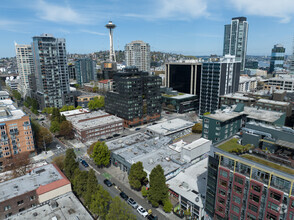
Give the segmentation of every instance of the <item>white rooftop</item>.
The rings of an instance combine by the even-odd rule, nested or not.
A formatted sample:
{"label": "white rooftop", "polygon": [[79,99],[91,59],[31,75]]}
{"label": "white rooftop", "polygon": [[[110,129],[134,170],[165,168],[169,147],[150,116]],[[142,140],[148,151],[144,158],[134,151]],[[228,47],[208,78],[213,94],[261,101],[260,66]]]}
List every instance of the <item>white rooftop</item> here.
{"label": "white rooftop", "polygon": [[82,109],[78,109],[67,111],[61,112],[60,114],[65,116],[66,117],[74,116],[76,115],[88,113],[90,112],[89,109],[84,108]]}
{"label": "white rooftop", "polygon": [[65,194],[55,198],[45,203],[40,204],[35,207],[26,210],[9,218],[9,219],[14,220],[24,220],[41,219],[45,220],[62,219],[66,219],[71,220],[69,219],[84,220],[91,220],[93,219],[84,206],[80,202],[72,192],[69,192]]}
{"label": "white rooftop", "polygon": [[204,144],[211,142],[210,140],[203,138],[201,138],[197,140],[192,142],[192,143],[185,145],[184,148],[188,150],[192,150],[201,146]]}
{"label": "white rooftop", "polygon": [[0,91],[0,96],[9,96],[9,93],[6,91]]}
{"label": "white rooftop", "polygon": [[278,120],[284,113],[280,112],[266,110],[254,108],[255,107],[246,107],[245,105],[244,110],[244,112],[247,116],[249,118],[258,120],[263,121],[270,122],[272,123]]}
{"label": "white rooftop", "polygon": [[166,97],[174,99],[178,99],[178,100],[192,97],[195,97],[195,95],[189,94],[179,94],[175,95],[171,96],[172,97],[166,96]]}
{"label": "white rooftop", "polygon": [[288,106],[291,104],[289,102],[285,102],[272,100],[264,99],[260,99],[256,102],[259,103],[257,102],[263,103],[277,105]]}
{"label": "white rooftop", "polygon": [[229,94],[228,94],[220,96],[220,97],[224,97],[236,99],[245,100],[252,100],[252,101],[256,99],[252,98],[242,95],[244,94],[238,93],[231,93]]}
{"label": "white rooftop", "polygon": [[[206,158],[187,168],[183,171],[173,178],[167,181],[168,187],[175,192],[184,197],[195,204],[201,208],[203,208],[205,203],[205,199],[200,196],[205,196],[206,193],[207,171],[208,158]],[[198,201],[195,199],[198,198]]]}
{"label": "white rooftop", "polygon": [[73,126],[79,130],[86,130],[97,127],[102,126],[116,122],[123,122],[123,119],[113,115],[111,115],[105,112],[100,110],[101,111],[95,111],[85,114],[81,114],[74,116],[76,117],[71,117],[67,118],[68,120],[72,122]]}
{"label": "white rooftop", "polygon": [[154,132],[158,134],[166,136],[173,133],[189,128],[191,128],[194,124],[194,123],[181,119],[177,118],[175,119],[174,119],[164,122],[154,125],[148,126],[146,129],[150,131]]}
{"label": "white rooftop", "polygon": [[23,176],[16,178],[0,183],[0,203],[4,201],[15,197],[26,193],[32,191],[36,189],[42,185],[46,185],[50,183],[51,183],[64,178],[61,175],[52,164],[48,164],[34,169],[29,173]]}
{"label": "white rooftop", "polygon": [[234,113],[233,108],[230,109],[220,110],[221,109],[217,110],[216,111],[214,114],[205,115],[205,117],[214,119],[220,121],[224,122],[225,121],[235,118],[241,115],[243,115],[243,112],[235,112]]}

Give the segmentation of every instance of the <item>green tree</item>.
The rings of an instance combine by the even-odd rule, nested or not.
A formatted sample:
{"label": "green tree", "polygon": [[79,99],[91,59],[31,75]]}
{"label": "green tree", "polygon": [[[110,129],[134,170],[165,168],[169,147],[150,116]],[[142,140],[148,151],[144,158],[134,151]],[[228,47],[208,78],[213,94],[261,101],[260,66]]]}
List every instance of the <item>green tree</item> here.
{"label": "green tree", "polygon": [[98,141],[95,145],[93,149],[93,153],[91,155],[96,165],[100,167],[103,166],[108,166],[110,161],[110,151],[108,149],[107,145],[103,142]]}
{"label": "green tree", "polygon": [[50,130],[53,134],[54,133],[60,131],[60,123],[57,121],[52,121],[51,123]]}
{"label": "green tree", "polygon": [[94,146],[95,146],[97,142],[96,142],[92,144],[91,144],[89,148],[87,149],[87,153],[90,157],[93,152]]}
{"label": "green tree", "polygon": [[51,121],[56,121],[60,123],[60,121],[61,117],[60,112],[58,108],[53,108],[52,110]]}
{"label": "green tree", "polygon": [[60,122],[67,121],[65,116],[62,114],[60,118]]}
{"label": "green tree", "polygon": [[74,138],[73,127],[71,122],[69,121],[63,121],[60,125],[60,130],[59,134],[67,139],[72,139]]}
{"label": "green tree", "polygon": [[52,135],[48,129],[44,127],[39,125],[35,120],[32,120],[32,127],[35,138],[37,145],[40,149],[44,149],[44,144],[47,145],[51,143],[53,139]]}
{"label": "green tree", "polygon": [[80,197],[84,197],[84,196],[86,193],[87,187],[88,171],[80,171],[77,167],[74,173],[74,177],[72,182],[73,186],[73,189],[76,194]]}
{"label": "green tree", "polygon": [[64,111],[68,111],[68,107],[69,106],[65,105],[58,111],[63,112]]}
{"label": "green tree", "polygon": [[17,90],[13,90],[12,93],[14,98],[19,101],[21,100],[21,95]]}
{"label": "green tree", "polygon": [[80,106],[78,106],[74,109],[82,109],[82,107]]}
{"label": "green tree", "polygon": [[167,200],[168,196],[168,188],[166,185],[166,180],[164,175],[164,171],[160,165],[158,165],[154,168],[153,168],[150,174],[150,183],[149,181],[150,187],[148,193],[148,199],[154,207],[158,207],[160,205],[158,204],[163,204],[163,202]]}
{"label": "green tree", "polygon": [[112,220],[116,219],[121,220],[135,220],[136,218],[136,217],[132,212],[130,208],[126,203],[122,202],[120,198],[118,197],[114,197],[116,198],[113,198],[112,202],[110,205],[108,214],[106,216],[106,220]]}
{"label": "green tree", "polygon": [[170,213],[172,210],[173,206],[169,199],[167,199],[164,203],[164,205],[163,210],[168,213]]}
{"label": "green tree", "polygon": [[99,219],[105,219],[107,214],[108,214],[108,209],[111,201],[111,197],[107,191],[101,186],[99,184],[98,189],[92,196],[92,198],[90,206],[90,210],[95,214],[99,216]]}
{"label": "green tree", "polygon": [[144,171],[142,162],[139,161],[139,162],[132,164],[131,169],[130,167],[130,172],[128,177],[129,181],[131,187],[136,190],[140,190],[143,184],[147,182],[146,181],[147,173]]}
{"label": "green tree", "polygon": [[59,155],[61,156],[54,157],[52,161],[52,163],[56,164],[59,169],[62,170],[64,169],[64,164],[65,156],[63,155]]}
{"label": "green tree", "polygon": [[94,110],[104,107],[104,98],[105,97],[101,96],[98,98],[99,97],[94,97],[93,99],[89,101],[88,106],[88,107],[90,110]]}
{"label": "green tree", "polygon": [[192,128],[192,132],[195,133],[202,133],[202,124],[200,123],[196,123]]}
{"label": "green tree", "polygon": [[148,189],[147,191],[146,186],[142,186],[141,191],[143,197],[147,197],[148,195]]}
{"label": "green tree", "polygon": [[86,190],[84,198],[85,200],[85,204],[89,207],[91,203],[92,196],[98,189],[98,182],[95,173],[96,172],[92,169],[90,169],[88,173],[87,183],[86,184]]}
{"label": "green tree", "polygon": [[64,162],[64,171],[67,177],[71,180],[73,180],[75,169],[79,168],[78,167],[78,162],[75,161],[76,155],[73,149],[71,148],[66,150],[66,154]]}
{"label": "green tree", "polygon": [[205,112],[203,115],[203,116],[208,115],[210,115],[210,112]]}

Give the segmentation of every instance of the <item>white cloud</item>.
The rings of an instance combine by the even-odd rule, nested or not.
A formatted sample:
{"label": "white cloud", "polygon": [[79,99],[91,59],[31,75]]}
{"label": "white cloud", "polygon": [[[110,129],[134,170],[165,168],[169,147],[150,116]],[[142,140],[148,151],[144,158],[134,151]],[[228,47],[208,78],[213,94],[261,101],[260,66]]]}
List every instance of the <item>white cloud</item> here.
{"label": "white cloud", "polygon": [[281,19],[280,22],[283,23],[288,23],[291,19],[291,18],[294,14],[294,1],[292,0],[229,0],[234,7],[241,12],[243,12],[250,15],[256,15],[263,16],[276,17]]}
{"label": "white cloud", "polygon": [[22,27],[27,24],[23,22],[21,22],[10,20],[5,20],[1,19],[0,22],[0,30],[3,30],[12,32],[21,33],[25,33],[25,34],[30,33],[26,31],[22,31]]}
{"label": "white cloud", "polygon": [[55,5],[51,3],[49,3],[43,0],[38,0],[37,3],[34,8],[37,12],[37,16],[38,16],[42,19],[49,21],[56,22],[60,23],[61,22],[81,24],[87,23],[88,19],[83,16],[69,6],[70,5],[65,6]]}
{"label": "white cloud", "polygon": [[79,30],[82,32],[96,35],[102,36],[106,36],[108,34],[104,33],[98,32],[87,30]]}
{"label": "white cloud", "polygon": [[187,19],[188,18],[195,18],[203,16],[208,16],[207,7],[207,1],[205,0],[160,0],[159,3],[159,8],[158,13],[159,17],[167,17],[165,18],[171,17],[175,17]]}

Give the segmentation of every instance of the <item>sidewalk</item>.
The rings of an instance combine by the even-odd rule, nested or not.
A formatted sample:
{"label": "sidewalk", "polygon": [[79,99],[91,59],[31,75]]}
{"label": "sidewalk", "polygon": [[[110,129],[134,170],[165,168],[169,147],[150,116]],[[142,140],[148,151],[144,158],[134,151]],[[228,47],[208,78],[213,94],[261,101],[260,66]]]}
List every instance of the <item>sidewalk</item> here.
{"label": "sidewalk", "polygon": [[[128,174],[125,172],[124,172],[117,167],[113,166],[108,167],[110,168],[103,168],[102,170],[105,172],[109,173],[112,177],[112,179],[115,179],[116,181],[121,183],[126,188],[131,191],[135,194],[142,199],[146,201],[146,203],[149,203],[147,199],[142,197],[142,195],[140,191],[136,191],[132,189],[131,188],[129,184],[128,178]],[[153,208],[151,209],[155,209],[168,219],[173,220],[179,220],[180,218],[175,215],[171,212],[172,213],[165,213],[160,207],[158,208]]]}

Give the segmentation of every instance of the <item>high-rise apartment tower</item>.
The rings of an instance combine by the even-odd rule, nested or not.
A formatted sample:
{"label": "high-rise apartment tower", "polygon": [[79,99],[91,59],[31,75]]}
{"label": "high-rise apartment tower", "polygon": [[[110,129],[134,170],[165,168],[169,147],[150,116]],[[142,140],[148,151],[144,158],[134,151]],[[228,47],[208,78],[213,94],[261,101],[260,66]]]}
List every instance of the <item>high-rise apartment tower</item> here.
{"label": "high-rise apartment tower", "polygon": [[125,48],[125,53],[126,65],[129,66],[133,66],[137,67],[139,71],[145,71],[149,72],[150,70],[150,46],[149,44],[142,41],[132,41],[132,42],[126,45]]}
{"label": "high-rise apartment tower", "polygon": [[278,71],[283,69],[285,53],[285,48],[280,44],[276,44],[272,50],[271,56],[270,65],[269,73],[271,73],[275,71]]}
{"label": "high-rise apartment tower", "polygon": [[236,17],[236,18],[232,18],[231,24],[229,24],[225,25],[224,36],[224,40],[223,55],[227,55],[228,54],[232,55],[236,57],[236,61],[241,61],[241,71],[243,72],[245,68],[245,62],[247,49],[248,27],[247,17]]}

